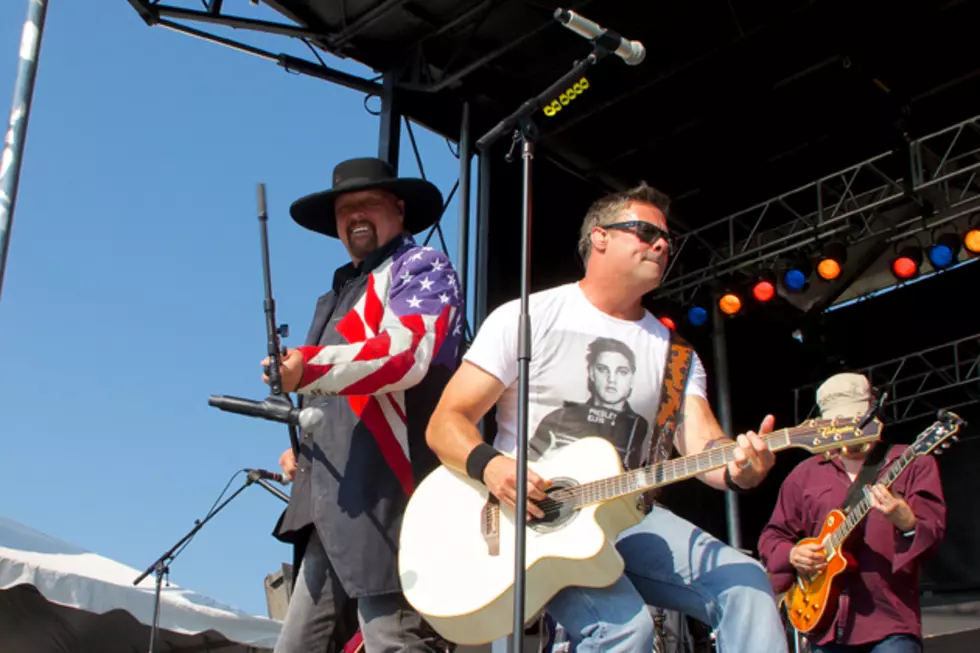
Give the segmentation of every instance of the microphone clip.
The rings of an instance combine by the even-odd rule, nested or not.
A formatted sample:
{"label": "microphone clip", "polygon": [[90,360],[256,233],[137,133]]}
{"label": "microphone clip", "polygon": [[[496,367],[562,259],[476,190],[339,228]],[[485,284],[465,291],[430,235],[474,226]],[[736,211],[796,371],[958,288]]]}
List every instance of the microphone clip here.
{"label": "microphone clip", "polygon": [[514,130],[510,147],[505,157],[506,163],[512,163],[517,157],[517,152],[521,150],[519,146],[525,139],[536,140],[539,134],[537,126],[530,116],[521,117],[517,122],[517,126]]}

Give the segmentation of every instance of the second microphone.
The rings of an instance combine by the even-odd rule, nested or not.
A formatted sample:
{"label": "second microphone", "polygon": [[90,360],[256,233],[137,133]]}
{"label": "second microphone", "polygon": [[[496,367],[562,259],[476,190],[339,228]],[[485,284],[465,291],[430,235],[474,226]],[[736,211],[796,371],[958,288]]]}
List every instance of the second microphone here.
{"label": "second microphone", "polygon": [[301,409],[290,406],[287,402],[280,402],[267,399],[263,401],[256,401],[237,397],[222,395],[211,395],[208,401],[209,405],[224,411],[297,426],[304,430],[311,430],[324,421],[324,416],[321,410],[317,408],[305,408]]}

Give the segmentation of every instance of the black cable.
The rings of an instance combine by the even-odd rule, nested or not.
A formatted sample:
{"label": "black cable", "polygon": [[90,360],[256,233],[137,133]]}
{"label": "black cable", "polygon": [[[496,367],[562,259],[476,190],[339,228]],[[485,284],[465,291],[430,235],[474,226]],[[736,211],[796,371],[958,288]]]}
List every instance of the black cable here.
{"label": "black cable", "polygon": [[[228,482],[202,520],[195,520],[195,525],[206,519],[212,515],[215,509],[222,499],[230,487],[235,478],[240,474],[247,473],[248,469],[242,469],[235,472],[230,478]],[[195,534],[176,551],[171,558],[172,562],[194,538],[197,535]]]}

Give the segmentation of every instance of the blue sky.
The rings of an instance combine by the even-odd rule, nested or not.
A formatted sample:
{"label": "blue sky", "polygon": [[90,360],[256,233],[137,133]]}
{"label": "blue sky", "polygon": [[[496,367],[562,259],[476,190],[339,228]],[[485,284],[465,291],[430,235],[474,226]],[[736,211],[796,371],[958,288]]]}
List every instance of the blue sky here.
{"label": "blue sky", "polygon": [[[0,347],[7,371],[0,376],[1,515],[143,570],[204,516],[234,472],[244,467],[274,468],[288,441],[285,426],[221,412],[206,405],[209,394],[229,394],[260,399],[267,395],[259,364],[265,353],[263,293],[255,184],[267,183],[273,286],[280,321],[291,325],[290,345],[302,344],[317,297],[328,289],[333,270],[348,260],[340,244],[299,228],[287,214],[291,200],[328,186],[332,167],[343,159],[377,154],[378,118],[365,111],[363,93],[287,72],[263,59],[143,23],[125,0],[100,3],[52,2],[48,12],[0,306]],[[290,549],[269,535],[284,505],[257,485],[242,493],[205,527],[172,566],[172,581],[259,615],[266,613],[263,578],[291,558]],[[0,2],[0,95],[8,112],[27,0]],[[415,126],[426,174],[447,196],[458,176],[458,164],[443,139]],[[305,45],[283,38],[214,29],[261,47],[309,58]],[[444,233],[455,261],[458,205],[449,205]],[[409,140],[402,135],[401,174],[418,175]],[[252,18],[279,19],[273,13],[237,1],[226,6]],[[374,73],[351,62],[327,58],[328,64],[367,77]]]}

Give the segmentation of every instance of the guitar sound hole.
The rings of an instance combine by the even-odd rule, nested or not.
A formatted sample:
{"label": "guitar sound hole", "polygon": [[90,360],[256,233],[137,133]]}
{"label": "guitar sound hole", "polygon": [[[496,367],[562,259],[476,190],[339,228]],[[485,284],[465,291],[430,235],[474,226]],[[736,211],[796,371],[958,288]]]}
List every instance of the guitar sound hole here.
{"label": "guitar sound hole", "polygon": [[551,496],[558,491],[579,485],[574,479],[566,478],[553,478],[551,487],[547,490],[548,499],[532,502],[543,510],[545,514],[544,518],[531,517],[528,524],[531,529],[542,533],[554,531],[563,527],[580,513],[575,509],[574,504],[552,499]]}

